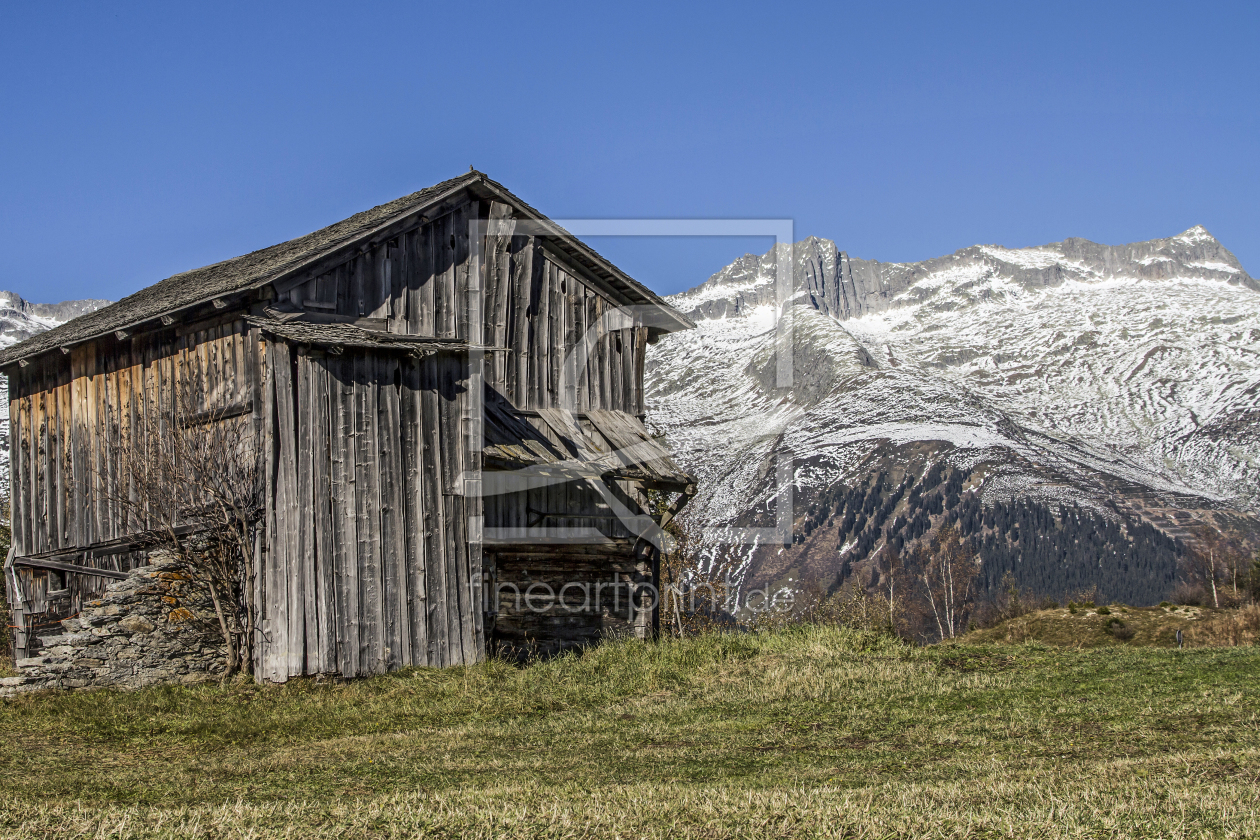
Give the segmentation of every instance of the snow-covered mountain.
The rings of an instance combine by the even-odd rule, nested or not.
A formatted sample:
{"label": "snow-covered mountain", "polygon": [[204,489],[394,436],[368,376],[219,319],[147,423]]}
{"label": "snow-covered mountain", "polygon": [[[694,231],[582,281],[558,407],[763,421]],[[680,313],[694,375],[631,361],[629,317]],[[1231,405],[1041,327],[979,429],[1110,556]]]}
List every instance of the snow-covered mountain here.
{"label": "snow-covered mountain", "polygon": [[[969,473],[984,502],[1030,497],[1055,505],[1070,501],[1146,521],[1175,537],[1202,520],[1253,519],[1260,506],[1260,285],[1209,232],[1197,226],[1177,236],[1122,246],[1104,246],[1080,239],[1020,250],[984,244],[915,264],[889,264],[850,258],[829,240],[810,238],[792,247],[792,306],[777,308],[773,253],[746,256],[670,302],[697,321],[698,329],[664,337],[649,353],[648,371],[649,416],[683,465],[699,475],[699,494],[686,513],[693,522],[715,529],[774,522],[774,458],[789,455],[794,465],[797,518],[820,493],[908,460],[942,458]],[[762,584],[781,574],[809,575],[809,563],[766,547],[746,552],[745,572]],[[775,344],[791,333],[793,386],[777,389]],[[828,558],[814,563],[814,572],[836,561],[834,533]]]}

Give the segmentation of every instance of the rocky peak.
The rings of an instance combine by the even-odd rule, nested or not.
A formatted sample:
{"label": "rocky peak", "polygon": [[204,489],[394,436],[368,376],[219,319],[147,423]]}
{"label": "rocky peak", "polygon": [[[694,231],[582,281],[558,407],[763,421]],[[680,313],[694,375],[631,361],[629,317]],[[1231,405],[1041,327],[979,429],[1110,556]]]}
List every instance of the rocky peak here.
{"label": "rocky peak", "polygon": [[[851,258],[831,240],[811,236],[792,246],[793,296],[798,304],[806,304],[841,321],[908,305],[932,304],[952,308],[1067,283],[1111,280],[1160,281],[1195,279],[1226,282],[1260,291],[1260,283],[1249,276],[1233,254],[1200,225],[1172,237],[1110,247],[1077,237],[1046,245],[1013,249],[994,244],[969,246],[952,254],[915,263],[891,263]],[[697,287],[671,298],[672,303],[695,319],[718,319],[748,315],[776,302],[774,249],[763,255],[745,255]]]}

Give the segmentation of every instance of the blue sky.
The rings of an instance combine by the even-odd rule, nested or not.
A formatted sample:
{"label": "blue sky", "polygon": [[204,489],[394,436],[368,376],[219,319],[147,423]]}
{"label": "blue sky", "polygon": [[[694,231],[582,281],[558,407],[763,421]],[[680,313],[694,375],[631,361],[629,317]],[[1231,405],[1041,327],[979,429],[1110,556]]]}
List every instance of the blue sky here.
{"label": "blue sky", "polygon": [[[165,276],[289,239],[476,166],[552,217],[791,217],[798,239],[811,234],[834,239],[853,256],[890,261],[919,260],[977,243],[1025,246],[1079,236],[1111,244],[1167,236],[1203,223],[1256,275],[1260,270],[1260,4],[722,4],[388,4],[6,4],[0,9],[0,286],[37,301],[123,296]],[[663,294],[693,286],[743,252],[766,250],[767,240],[597,240],[594,247]]]}

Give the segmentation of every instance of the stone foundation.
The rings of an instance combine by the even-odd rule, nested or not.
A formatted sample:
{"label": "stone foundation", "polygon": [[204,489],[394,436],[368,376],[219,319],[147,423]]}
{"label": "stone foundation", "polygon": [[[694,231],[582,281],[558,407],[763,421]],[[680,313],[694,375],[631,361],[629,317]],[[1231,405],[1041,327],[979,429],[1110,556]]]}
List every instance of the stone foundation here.
{"label": "stone foundation", "polygon": [[89,602],[77,616],[60,621],[61,632],[50,626],[48,635],[38,635],[41,645],[36,655],[15,661],[19,676],[0,678],[0,697],[47,688],[78,689],[96,687],[136,688],[159,683],[193,683],[216,678],[224,672],[225,649],[213,605],[206,588],[189,577],[179,556],[166,549],[150,553],[147,565],[132,569],[127,578],[110,584],[100,599]]}

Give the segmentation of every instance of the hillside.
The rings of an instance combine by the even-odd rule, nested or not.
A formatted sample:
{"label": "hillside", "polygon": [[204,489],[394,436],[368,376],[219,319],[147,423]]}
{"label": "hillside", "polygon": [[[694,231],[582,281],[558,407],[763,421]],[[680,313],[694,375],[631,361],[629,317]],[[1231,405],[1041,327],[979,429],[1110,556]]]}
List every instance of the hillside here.
{"label": "hillside", "polygon": [[[712,558],[733,561],[744,589],[816,583],[833,588],[853,574],[872,587],[882,580],[874,555],[885,545],[914,546],[949,522],[960,523],[988,569],[982,575],[989,588],[1011,570],[1022,585],[1059,598],[1096,585],[1101,597],[1148,605],[1163,599],[1175,583],[1177,545],[1204,523],[1244,536],[1257,534],[1260,499],[1260,286],[1210,233],[1198,226],[1174,237],[1111,247],[1076,239],[1036,248],[972,247],[919,264],[888,264],[852,259],[830,241],[810,238],[793,246],[793,304],[775,319],[773,253],[743,258],[671,302],[698,321],[698,329],[664,338],[648,356],[649,418],[687,468],[698,473],[700,493],[685,515],[704,536]],[[779,496],[775,464],[792,462],[796,545],[719,547],[734,528],[773,525]],[[776,342],[791,337],[793,384],[776,388]]]}
{"label": "hillside", "polygon": [[1071,648],[1117,647],[1177,647],[1176,632],[1182,630],[1184,646],[1190,648],[1222,646],[1232,644],[1255,644],[1260,636],[1260,609],[1254,605],[1240,609],[1217,609],[1195,606],[1169,605],[1141,608],[1113,605],[1100,609],[1091,605],[1073,605],[1034,612],[1001,622],[993,627],[968,633],[963,641],[974,644],[1036,642]]}
{"label": "hillside", "polygon": [[497,661],[466,669],[420,669],[348,683],[295,680],[283,686],[179,687],[31,695],[0,705],[0,837],[271,838],[480,837],[786,838],[791,837],[1248,837],[1260,835],[1255,789],[1260,770],[1259,706],[1253,689],[1260,648],[1172,650],[1146,648],[1050,649],[1039,645],[910,647],[888,639],[823,626],[778,633],[711,635],[651,645],[625,641],[523,668]]}

